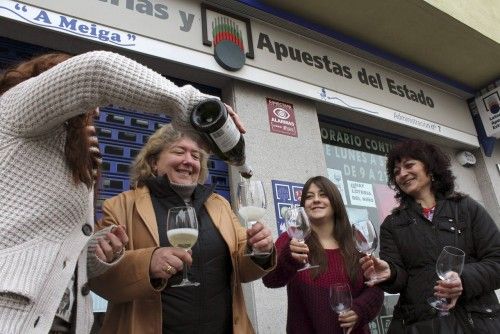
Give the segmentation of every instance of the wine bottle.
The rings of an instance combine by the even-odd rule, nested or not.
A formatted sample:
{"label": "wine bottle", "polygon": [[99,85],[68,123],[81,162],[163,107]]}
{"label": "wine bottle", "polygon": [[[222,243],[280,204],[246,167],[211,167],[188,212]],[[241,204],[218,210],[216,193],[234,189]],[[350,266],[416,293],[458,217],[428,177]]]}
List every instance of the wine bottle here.
{"label": "wine bottle", "polygon": [[249,165],[245,163],[245,144],[243,136],[237,128],[234,122],[228,113],[224,104],[220,101],[216,99],[208,99],[199,103],[193,110],[190,116],[191,123],[196,130],[200,132],[207,141],[212,151],[221,159],[237,167],[241,175],[246,178],[252,177],[252,171]]}

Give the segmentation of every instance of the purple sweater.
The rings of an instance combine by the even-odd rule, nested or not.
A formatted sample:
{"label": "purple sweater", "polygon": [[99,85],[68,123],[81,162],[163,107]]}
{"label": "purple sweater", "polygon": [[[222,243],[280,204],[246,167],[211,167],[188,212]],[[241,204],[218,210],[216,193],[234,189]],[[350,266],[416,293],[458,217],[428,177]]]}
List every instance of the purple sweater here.
{"label": "purple sweater", "polygon": [[[328,259],[328,270],[313,280],[308,270],[297,272],[301,265],[292,258],[289,247],[290,239],[287,234],[283,232],[276,241],[276,247],[278,254],[278,260],[276,269],[262,278],[266,287],[275,288],[287,286],[288,305],[287,328],[287,334],[298,334],[311,333],[322,334],[343,333],[338,321],[338,317],[329,306],[329,286],[333,283],[342,283],[349,282],[344,267],[344,262],[339,249],[325,249]],[[369,288],[363,282],[363,277],[360,270],[357,281],[354,285],[350,283],[353,300],[352,310],[360,317],[351,334],[369,333],[368,323],[377,316],[382,306],[384,297],[382,290],[377,287]]]}

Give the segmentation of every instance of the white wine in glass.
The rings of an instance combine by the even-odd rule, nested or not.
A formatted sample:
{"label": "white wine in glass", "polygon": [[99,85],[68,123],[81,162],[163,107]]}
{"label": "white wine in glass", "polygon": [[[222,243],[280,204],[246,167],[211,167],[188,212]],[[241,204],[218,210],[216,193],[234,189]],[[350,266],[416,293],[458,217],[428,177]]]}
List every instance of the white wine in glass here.
{"label": "white wine in glass", "polygon": [[[364,219],[352,224],[353,239],[354,239],[356,249],[361,253],[371,256],[376,249],[378,244],[378,237],[375,229],[372,222],[368,219]],[[375,283],[379,280],[376,274],[372,274],[370,278],[366,283]]]}
{"label": "white wine in glass", "polygon": [[[455,247],[449,246],[445,246],[441,252],[436,262],[436,272],[438,276],[441,280],[446,281],[450,279],[453,274],[461,275],[463,269],[465,257],[465,253],[460,249]],[[439,316],[449,315],[449,305],[448,301],[444,298],[437,298],[433,296],[427,299],[428,303],[433,307],[439,311]]]}
{"label": "white wine in glass", "polygon": [[[257,180],[249,180],[238,183],[237,191],[238,195],[238,213],[245,222],[247,228],[249,228],[265,215],[266,209],[266,198],[262,182]],[[265,255],[269,255],[269,252],[262,252],[252,249],[252,252],[243,254],[246,256]]]}
{"label": "white wine in glass", "polygon": [[[305,239],[311,232],[311,225],[309,219],[305,210],[303,207],[291,207],[285,212],[284,216],[285,224],[289,237],[295,239],[301,243],[305,243]],[[301,268],[296,271],[301,271],[305,270],[320,267],[317,265],[312,265],[307,261],[302,268]]]}
{"label": "white wine in glass", "polygon": [[[190,206],[183,206],[181,207],[173,207],[168,211],[167,220],[167,238],[172,246],[182,248],[186,251],[189,251],[197,241],[198,237],[198,223],[196,213],[194,208]],[[199,286],[199,282],[193,282],[188,279],[188,268],[185,262],[183,265],[183,280],[178,284],[171,286],[174,287]]]}
{"label": "white wine in glass", "polygon": [[[337,283],[330,286],[329,297],[330,305],[333,311],[339,315],[345,312],[350,310],[352,306],[352,297],[349,284],[343,283]],[[346,328],[343,328],[343,333],[346,333]]]}

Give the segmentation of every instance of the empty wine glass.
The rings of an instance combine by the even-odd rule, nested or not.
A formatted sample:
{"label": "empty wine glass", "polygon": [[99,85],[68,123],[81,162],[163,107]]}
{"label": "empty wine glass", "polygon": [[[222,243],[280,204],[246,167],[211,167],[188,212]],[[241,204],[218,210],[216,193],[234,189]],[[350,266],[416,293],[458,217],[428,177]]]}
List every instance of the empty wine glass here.
{"label": "empty wine glass", "polygon": [[[445,246],[441,252],[436,262],[436,272],[438,276],[441,280],[447,281],[455,274],[460,275],[462,272],[464,264],[465,254],[461,249],[455,247],[449,246]],[[439,316],[449,315],[449,304],[446,298],[437,298],[433,296],[427,299],[428,303],[433,307],[439,311]]]}
{"label": "empty wine glass", "polygon": [[[266,209],[266,198],[262,181],[254,180],[249,180],[238,183],[238,213],[245,223],[248,229],[249,228],[265,215]],[[262,252],[252,248],[252,251],[243,255],[247,256],[264,255],[269,255],[269,252]]]}
{"label": "empty wine glass", "polygon": [[[305,242],[305,238],[309,235],[311,231],[311,227],[309,219],[303,207],[292,207],[287,210],[284,215],[285,224],[288,235],[292,238],[296,239],[298,242],[303,243]],[[312,265],[307,261],[302,268],[301,268],[296,271],[301,271],[313,268],[320,267],[317,265]]]}
{"label": "empty wine glass", "polygon": [[[353,237],[355,244],[356,249],[361,253],[371,256],[376,249],[378,244],[378,237],[375,229],[372,222],[368,219],[364,219],[352,224]],[[378,280],[376,273],[372,273],[369,280],[365,283],[375,284]]]}
{"label": "empty wine glass", "polygon": [[[340,315],[345,312],[350,310],[352,303],[352,297],[350,287],[347,283],[337,283],[330,286],[329,295],[330,306],[334,312]],[[346,334],[346,328],[343,328],[343,333]]]}
{"label": "empty wine glass", "polygon": [[[189,206],[183,206],[181,207],[173,207],[168,211],[167,220],[167,238],[172,246],[182,248],[186,251],[190,250],[197,241],[198,235],[198,223],[196,213],[194,208]],[[201,283],[189,281],[187,273],[188,271],[187,263],[183,263],[183,278],[180,283],[172,286],[173,287],[197,286]]]}

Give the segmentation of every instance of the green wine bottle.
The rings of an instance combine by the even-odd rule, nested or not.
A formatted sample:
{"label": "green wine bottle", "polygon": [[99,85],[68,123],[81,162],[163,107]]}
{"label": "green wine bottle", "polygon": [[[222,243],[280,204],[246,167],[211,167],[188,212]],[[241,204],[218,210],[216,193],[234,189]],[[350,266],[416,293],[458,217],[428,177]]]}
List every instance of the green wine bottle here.
{"label": "green wine bottle", "polygon": [[207,141],[212,151],[221,159],[232,165],[236,166],[241,175],[245,178],[250,178],[253,174],[250,166],[245,161],[245,142],[243,136],[239,131],[231,117],[229,115],[224,105],[220,100],[214,99],[208,99],[199,103],[193,110],[190,116],[191,123],[196,130],[200,132]]}

